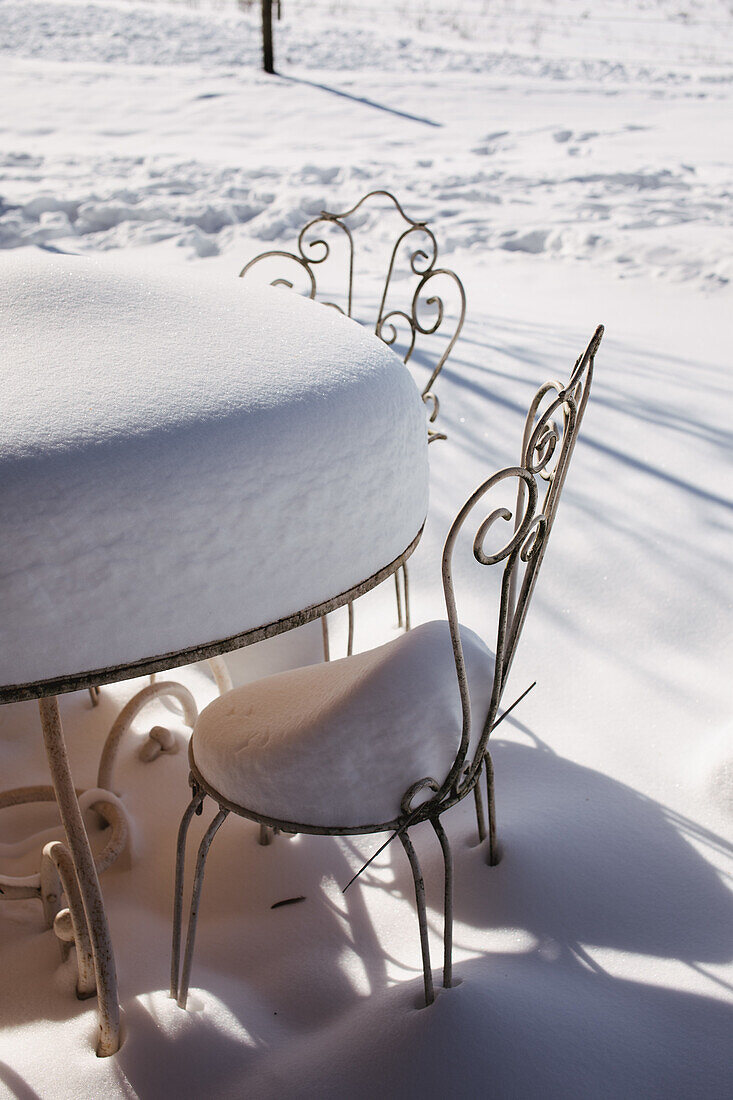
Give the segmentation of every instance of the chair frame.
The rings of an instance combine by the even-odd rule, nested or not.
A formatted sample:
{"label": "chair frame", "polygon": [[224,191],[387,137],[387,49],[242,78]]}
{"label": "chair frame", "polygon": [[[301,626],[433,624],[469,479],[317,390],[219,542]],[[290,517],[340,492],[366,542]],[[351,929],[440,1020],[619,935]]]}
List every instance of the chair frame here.
{"label": "chair frame", "polygon": [[[432,429],[441,408],[433,387],[459,336],[465,320],[466,296],[462,282],[454,271],[438,265],[438,243],[427,222],[410,219],[393,193],[385,190],[374,190],[363,196],[353,207],[341,212],[323,211],[304,225],[297,238],[297,251],[269,250],[254,257],[241,270],[240,277],[244,277],[261,262],[277,258],[296,264],[306,275],[307,296],[315,300],[318,294],[317,276],[331,256],[331,245],[321,234],[325,228],[336,227],[345,235],[348,252],[347,278],[345,292],[346,310],[331,300],[322,303],[352,318],[353,313],[354,260],[355,254],[354,228],[348,222],[370,199],[385,199],[392,204],[406,226],[399,234],[390,254],[375,325],[374,332],[388,346],[393,347],[397,341],[399,328],[405,326],[409,332],[407,349],[402,362],[409,363],[419,336],[432,336],[442,329],[447,319],[444,300],[439,294],[430,292],[438,285],[435,281],[440,277],[451,282],[457,293],[459,306],[457,321],[447,331],[449,340],[421,393],[421,398],[428,408],[428,443],[447,438],[444,432]],[[421,245],[409,253],[409,270],[418,279],[408,311],[388,306],[398,255],[404,243],[410,248],[419,241]],[[404,563],[402,569],[395,574],[395,583],[398,625],[410,630],[409,585],[407,567]],[[354,621],[353,606],[349,604],[347,655],[352,654]],[[270,285],[294,288],[293,282],[286,278],[275,278]],[[324,658],[329,659],[328,629],[323,621]],[[426,306],[435,312],[434,320],[426,322],[419,318]]]}
{"label": "chair frame", "polygon": [[[431,1004],[435,997],[429,951],[425,890],[419,861],[409,836],[409,828],[429,820],[441,846],[444,864],[443,986],[452,985],[452,899],[453,865],[450,846],[440,820],[443,813],[474,791],[481,839],[486,835],[479,791],[481,772],[485,774],[489,812],[488,861],[491,866],[498,862],[494,806],[493,769],[488,744],[539,571],[589,395],[595,357],[604,329],[599,326],[564,387],[553,380],[540,388],[530,406],[523,439],[522,465],[502,469],[483,482],[466,502],[450,528],[442,555],[442,579],[462,711],[462,732],[454,762],[443,780],[426,775],[410,785],[401,798],[400,812],[391,820],[355,827],[326,827],[267,816],[227,800],[206,781],[197,768],[192,740],[189,748],[191,800],[178,829],[171,971],[171,995],[186,1008],[199,905],[206,860],[211,843],[229,813],[251,819],[263,826],[288,832],[336,836],[390,832],[399,837],[409,861],[413,877],[421,942],[425,1004]],[[473,720],[452,573],[453,550],[460,532],[473,510],[499,483],[517,478],[517,504],[514,516],[505,506],[493,509],[478,527],[473,543],[473,556],[480,565],[504,564],[501,579],[492,694],[481,732],[469,758]],[[207,796],[218,805],[218,811],[200,842],[195,870],[182,971],[180,966],[185,852],[188,829],[193,815],[201,813]],[[486,538],[499,520],[514,522],[513,532],[502,548],[489,554],[485,549]],[[538,479],[548,484],[541,501]],[[545,397],[554,393],[545,410],[539,412]],[[415,799],[427,793],[427,797],[415,805]]]}
{"label": "chair frame", "polygon": [[[462,281],[453,270],[438,266],[438,245],[434,234],[425,221],[410,219],[393,193],[385,190],[374,190],[363,196],[353,207],[341,212],[323,211],[304,225],[297,239],[297,253],[284,250],[270,250],[256,256],[242,268],[239,277],[243,277],[262,261],[278,257],[293,262],[307,275],[307,297],[315,300],[318,294],[317,277],[319,266],[325,264],[331,254],[331,244],[316,231],[333,225],[344,233],[348,248],[348,276],[345,294],[346,310],[334,302],[322,301],[328,306],[353,318],[354,257],[355,253],[354,230],[347,222],[370,200],[383,197],[391,203],[407,227],[400,232],[390,254],[374,330],[375,334],[390,347],[397,343],[398,325],[406,325],[409,332],[409,343],[402,362],[407,363],[412,356],[418,336],[434,335],[443,327],[446,317],[444,299],[437,294],[430,294],[430,284],[439,276],[448,279],[456,289],[460,305],[455,326],[450,329],[450,339],[421,393],[422,400],[430,409],[429,424],[434,424],[439,412],[439,402],[433,387],[459,336],[465,320],[466,296]],[[410,272],[419,279],[408,311],[388,308],[388,300],[400,247],[414,235],[424,238],[423,247],[416,247],[409,255]],[[435,320],[426,323],[420,320],[420,313],[426,306],[435,311]],[[428,427],[429,442],[447,438],[445,434]],[[293,282],[285,278],[276,278],[270,285],[294,288]]]}

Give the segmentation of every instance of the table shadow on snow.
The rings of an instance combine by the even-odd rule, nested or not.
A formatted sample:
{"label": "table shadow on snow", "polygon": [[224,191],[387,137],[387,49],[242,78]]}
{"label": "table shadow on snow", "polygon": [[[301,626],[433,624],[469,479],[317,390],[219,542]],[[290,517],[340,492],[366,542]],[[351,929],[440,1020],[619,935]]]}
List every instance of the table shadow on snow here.
{"label": "table shadow on snow", "polygon": [[[548,586],[539,585],[529,629],[549,614],[553,624],[607,663],[642,672],[652,686],[689,708],[691,683],[678,675],[670,653],[684,623],[686,659],[710,666],[710,636],[697,631],[689,609],[696,608],[699,619],[715,614],[728,587],[729,564],[719,537],[733,528],[733,501],[725,488],[733,450],[733,436],[715,401],[728,382],[724,367],[651,351],[610,335],[598,354],[591,398],[564,497],[565,519],[561,513],[548,555],[567,577],[580,577],[589,593],[592,585],[604,601],[613,587],[615,602],[627,605],[632,637],[658,640],[658,644],[640,646],[599,620],[594,602],[558,618]],[[449,442],[437,444],[432,459],[430,529],[446,531],[458,502],[452,492],[452,471],[472,463],[486,471],[518,460],[523,421],[530,396],[544,378],[568,376],[575,350],[583,346],[584,330],[490,316],[468,324],[436,390],[442,401],[441,418]],[[438,447],[451,451],[444,463]]]}
{"label": "table shadow on snow", "polygon": [[[308,903],[292,909],[283,933],[285,979],[244,992],[239,983],[249,984],[246,950],[230,963],[230,988],[221,988],[226,951],[210,944],[224,892],[202,911],[200,948],[207,956],[197,975],[204,989],[208,973],[217,973],[217,994],[250,1035],[242,1046],[204,1019],[180,1041],[161,1034],[139,1006],[127,1011],[132,1032],[117,1061],[127,1081],[144,1092],[171,1080],[186,1081],[192,1097],[215,1066],[207,1085],[225,1097],[245,1083],[256,1097],[334,1095],[348,1082],[350,1096],[373,1096],[377,1081],[410,1097],[446,1081],[446,1065],[473,1061],[477,1070],[460,1095],[485,1095],[488,1084],[527,1096],[540,1082],[556,1096],[612,1094],[679,1095],[696,1082],[711,1096],[723,1095],[725,1036],[733,1014],[715,998],[611,976],[593,958],[594,948],[608,947],[649,957],[678,959],[693,967],[729,961],[733,903],[715,871],[688,841],[731,855],[733,850],[725,840],[623,784],[559,756],[534,737],[534,745],[499,740],[494,748],[502,864],[490,870],[475,839],[470,805],[465,802],[445,816],[456,859],[456,942],[461,949],[461,924],[485,930],[486,950],[457,964],[458,987],[442,994],[429,1010],[416,1011],[421,975],[389,987],[384,964],[386,950],[355,890],[349,891],[346,930],[319,888],[324,872],[343,876],[364,848],[354,848],[349,861],[333,838],[309,838],[310,884],[297,875],[298,846],[282,839],[257,854],[258,876],[248,876],[256,894],[274,871],[272,860],[291,865],[279,886],[305,891]],[[430,829],[413,831],[427,881],[430,925],[439,932],[440,856]],[[389,848],[393,881],[384,883],[384,871],[367,876],[370,889],[383,890],[412,902],[412,882],[399,850]],[[340,969],[339,957],[345,948],[363,958],[371,994],[358,994]],[[531,934],[532,947],[513,953],[491,950],[491,929],[516,928]],[[257,1018],[277,1006],[285,1029],[281,1042],[257,1031]],[[252,868],[253,847],[239,844],[242,859]],[[242,940],[254,928],[243,915]],[[298,950],[286,946],[294,935]]]}
{"label": "table shadow on snow", "polygon": [[7,1090],[7,1096],[15,1098],[18,1100],[41,1100],[39,1094],[27,1084],[23,1077],[5,1062],[0,1061],[0,1084],[4,1085]]}
{"label": "table shadow on snow", "polygon": [[[726,368],[694,363],[685,358],[653,353],[607,334],[597,359],[589,414],[598,425],[607,412],[669,434],[670,439],[692,436],[707,444],[728,460],[733,450],[733,431],[694,414],[689,399],[704,394],[706,408],[714,409],[716,395],[725,396],[727,381]],[[448,364],[443,369],[441,382],[501,410],[503,414],[516,414],[518,427],[522,423],[531,397],[539,384],[556,375],[561,380],[568,377],[576,355],[584,345],[585,329],[569,333],[566,327],[514,322],[502,317],[487,317],[480,330],[494,332],[493,337],[482,339],[471,332],[476,326],[468,323]],[[673,472],[673,460],[661,467],[612,446],[599,439],[597,430],[590,435],[586,425],[577,446],[598,450],[612,462],[620,462],[727,509],[733,508],[733,499],[710,491]],[[466,423],[452,427],[454,441],[458,439],[479,456],[486,455],[485,442],[476,430],[487,425]],[[428,366],[418,349],[413,356],[413,364]],[[442,415],[451,423],[451,404],[447,400]],[[540,339],[547,354],[538,354],[531,349]],[[462,347],[468,345],[475,348],[469,360],[462,355]],[[643,398],[642,393],[653,393],[653,400]],[[670,446],[669,458],[674,459],[674,448]]]}
{"label": "table shadow on snow", "polygon": [[[733,903],[714,870],[689,841],[731,856],[731,846],[718,836],[623,784],[557,755],[518,721],[509,720],[532,744],[500,740],[494,746],[502,864],[490,870],[478,845],[468,800],[445,816],[456,860],[457,955],[460,959],[461,924],[484,931],[486,948],[455,966],[461,985],[441,995],[431,1010],[415,1011],[421,980],[416,950],[415,967],[394,959],[406,980],[389,985],[385,929],[374,927],[359,887],[349,891],[339,912],[321,885],[327,875],[345,883],[355,862],[377,837],[357,848],[331,838],[307,837],[259,848],[251,822],[228,822],[209,858],[233,869],[228,876],[212,874],[203,897],[194,988],[216,990],[215,998],[247,1034],[245,1041],[207,1015],[181,1014],[182,1027],[167,1030],[146,1003],[146,994],[164,997],[166,956],[137,988],[125,989],[126,1042],[114,1062],[121,1079],[145,1096],[174,1087],[178,1096],[201,1095],[202,1087],[226,1097],[251,1078],[257,1096],[275,1095],[272,1080],[296,1082],[290,1095],[307,1095],[308,1083],[351,1080],[350,1095],[366,1095],[374,1085],[376,1055],[388,1080],[417,1096],[417,1081],[439,1071],[436,1053],[477,1060],[486,1081],[507,1082],[510,1068],[519,1082],[554,1081],[560,1094],[565,1061],[565,1084],[579,1058],[594,1089],[611,1072],[630,1085],[632,1069],[653,1095],[656,1081],[672,1081],[686,1059],[698,1057],[731,1020],[727,1008],[715,999],[612,977],[593,958],[594,947],[609,947],[650,957],[678,959],[692,967],[729,961]],[[404,937],[417,936],[411,875],[394,845],[366,883],[408,902]],[[441,858],[430,829],[413,830],[426,879],[431,926],[440,931]],[[492,949],[492,929],[517,928],[531,935],[531,946],[515,954]],[[357,991],[342,962],[347,952],[362,959],[369,993]],[[26,1017],[45,1018],[49,1005],[40,988]],[[271,911],[272,900],[303,893],[306,903]],[[263,964],[262,951],[282,942],[281,955]],[[10,1004],[0,1010],[1,1025],[17,1023]],[[708,1053],[702,1080],[720,1063]],[[21,1079],[4,1081],[24,1099]],[[233,938],[231,917],[241,922]],[[384,860],[393,877],[385,883]]]}
{"label": "table shadow on snow", "polygon": [[[524,1030],[526,1003],[554,1037],[564,1033],[554,1016],[553,1000],[557,1000],[599,1055],[610,1035],[633,1042],[640,1064],[644,1059],[643,1038],[659,1043],[654,1021],[664,1024],[668,1051],[690,1034],[722,1028],[728,1010],[714,999],[611,977],[593,958],[593,948],[606,947],[652,957],[678,959],[690,965],[724,963],[732,957],[727,931],[733,919],[733,903],[716,873],[686,838],[731,856],[732,848],[721,838],[615,780],[559,756],[537,740],[534,746],[499,740],[494,749],[503,862],[494,870],[485,866],[483,849],[475,846],[472,818],[466,803],[445,817],[457,861],[456,890],[457,945],[461,942],[460,923],[486,930],[485,957],[456,965],[462,985],[445,996],[456,1002],[454,1027],[466,1027],[466,1042],[478,1025],[472,1022],[476,997],[503,1022],[504,1039],[521,1045],[523,1030],[512,1036],[510,1023]],[[351,862],[333,839],[309,838],[310,883],[304,886],[297,867],[299,845],[283,840],[259,852],[232,836],[255,895],[264,890],[278,860],[280,889],[303,889],[310,904],[294,907],[283,927],[283,976],[266,989],[247,990],[254,1007],[274,1003],[303,1042],[301,1056],[309,1063],[305,1035],[336,1033],[353,1014],[367,1020],[367,1033],[385,1012],[398,1033],[412,1017],[420,976],[389,989],[384,962],[386,953],[356,890],[347,895],[346,931],[320,887],[323,874],[345,875]],[[190,1074],[197,1074],[193,1051],[209,1041],[226,1049],[232,1040],[205,1023],[199,1037],[180,1045],[155,1031],[146,1037],[143,1017],[136,1009],[140,1028],[118,1058],[128,1080],[146,1076],[154,1048],[161,1073],[169,1052],[177,1064],[191,1055]],[[232,985],[224,999],[235,1018],[247,1010],[237,995],[237,982],[247,983],[248,953],[232,944],[212,945],[203,908],[200,947],[206,958],[198,975],[204,989],[207,972],[221,974],[229,955]],[[439,931],[440,858],[429,830],[414,830],[428,888],[431,924]],[[256,1019],[240,1018],[252,1041],[236,1057],[240,1070],[255,1071],[261,1058],[286,1057],[265,1035],[257,1036]],[[390,849],[393,881],[385,886],[382,874],[369,877],[369,886],[412,901],[412,882],[398,850]],[[519,955],[491,951],[491,928],[518,928],[530,933],[535,946]],[[344,949],[354,950],[364,961],[371,995],[358,995],[338,963]],[[242,940],[254,929],[249,921],[269,919],[263,910],[243,914]],[[209,920],[220,920],[227,893],[223,892],[208,905]],[[516,970],[524,975],[518,992],[506,977]],[[629,1022],[633,1016],[648,1023],[639,1036]],[[417,1031],[433,1032],[432,1023],[420,1023]],[[565,1034],[564,1043],[575,1046],[577,1039]],[[259,874],[251,876],[253,853]],[[294,936],[298,950],[286,947]]]}
{"label": "table shadow on snow", "polygon": [[[274,1051],[239,1079],[251,1095],[263,1100],[279,1098],[342,1097],[370,1100],[375,1096],[444,1097],[509,1100],[542,1096],[565,1100],[628,1097],[662,1100],[703,1096],[708,1100],[721,1100],[730,1095],[731,1077],[726,1053],[732,1015],[725,1005],[706,997],[627,980],[615,980],[611,986],[587,970],[556,961],[507,955],[492,959],[474,959],[461,966],[462,985],[437,999],[429,1012],[416,1012],[395,988],[375,1003],[365,1003],[309,1046],[301,1040]],[[236,1097],[236,1087],[223,1094]]]}

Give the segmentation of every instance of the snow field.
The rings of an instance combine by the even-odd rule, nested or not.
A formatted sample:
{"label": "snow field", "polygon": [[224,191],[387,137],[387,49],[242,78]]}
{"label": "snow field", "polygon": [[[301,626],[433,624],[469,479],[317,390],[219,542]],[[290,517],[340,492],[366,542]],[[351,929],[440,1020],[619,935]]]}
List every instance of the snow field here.
{"label": "snow field", "polygon": [[[714,288],[731,279],[731,187],[729,158],[709,134],[726,130],[733,56],[717,67],[699,63],[659,69],[562,56],[549,62],[546,54],[489,53],[478,36],[467,55],[453,41],[436,46],[409,28],[399,38],[340,19],[327,24],[293,14],[279,26],[283,78],[272,86],[259,72],[259,32],[257,19],[161,5],[18,4],[2,2],[8,65],[0,83],[5,99],[18,103],[22,147],[0,152],[0,246],[47,245],[74,251],[113,249],[171,240],[193,258],[232,252],[246,259],[270,242],[291,242],[306,218],[390,181],[409,209],[441,224],[443,247],[453,252],[520,251],[551,261],[577,259],[615,268],[620,277],[647,274]],[[728,24],[716,8],[719,25],[701,22],[711,40],[720,41]],[[424,111],[423,81],[442,90],[429,114]],[[64,119],[61,130],[47,124],[51,110]],[[132,83],[125,74],[130,65],[144,67]],[[28,78],[35,83],[31,100],[21,91]],[[407,56],[388,60],[396,42]],[[291,34],[302,47],[300,54],[287,45]],[[68,65],[82,66],[69,84]],[[598,29],[598,40],[608,56],[606,36]]]}
{"label": "snow field", "polygon": [[[502,729],[494,750],[503,862],[490,873],[473,839],[472,807],[464,802],[446,820],[456,856],[456,991],[439,997],[434,1015],[415,1010],[422,980],[409,872],[391,848],[343,899],[339,889],[374,849],[373,838],[333,841],[310,837],[259,849],[252,824],[228,821],[209,857],[189,1012],[185,1018],[166,997],[171,862],[176,822],[187,800],[185,730],[160,706],[141,716],[121,757],[117,784],[135,828],[132,859],[106,871],[103,883],[118,949],[128,1040],[114,1063],[91,1060],[95,1014],[72,998],[73,973],[59,966],[35,905],[6,905],[4,966],[11,982],[36,976],[19,1006],[5,1007],[2,1058],[43,1096],[180,1094],[255,1095],[372,1095],[378,1087],[442,1095],[453,1086],[456,1059],[466,1066],[464,1095],[482,1096],[488,1074],[502,1097],[541,1086],[550,1095],[726,1096],[730,901],[722,880],[730,854],[729,687],[721,669],[729,618],[726,598],[729,527],[716,473],[726,456],[727,365],[714,330],[715,299],[694,301],[695,339],[678,288],[661,287],[655,298],[662,332],[645,345],[646,318],[637,283],[588,281],[582,268],[565,269],[563,300],[554,297],[548,273],[513,261],[510,267],[464,271],[470,298],[493,285],[493,312],[476,309],[442,390],[449,442],[433,445],[430,523],[411,565],[413,608],[419,621],[442,614],[436,564],[450,517],[486,470],[502,464],[518,442],[522,409],[539,377],[563,373],[587,334],[576,318],[602,315],[609,329],[599,354],[594,392],[506,699],[512,699],[535,677],[539,685]],[[89,784],[102,734],[139,682],[104,689],[101,710],[91,711],[84,693],[62,699],[77,783]],[[8,783],[46,778],[32,703],[3,708],[2,743]],[[358,602],[357,647],[376,644],[395,630],[393,592],[386,585]],[[427,830],[415,836],[427,879],[434,964],[439,962],[440,859]],[[462,617],[490,638],[483,570],[461,576]],[[144,766],[136,756],[147,729],[156,722],[175,727],[182,751]],[[203,707],[215,688],[201,667],[180,673]],[[66,1050],[67,1083],[49,1088],[49,1064],[58,1043]],[[318,631],[309,640],[286,638],[301,660],[319,657]],[[334,616],[333,645],[342,652],[345,623]],[[303,894],[307,901],[270,912],[272,902]]]}
{"label": "snow field", "polygon": [[[549,376],[565,377],[598,322],[606,323],[596,382],[505,701],[538,685],[497,733],[495,760],[501,863],[490,871],[476,845],[472,808],[466,801],[445,817],[456,860],[456,968],[459,983],[428,1012],[416,1008],[422,982],[412,883],[401,852],[392,845],[345,896],[340,889],[378,844],[377,838],[281,840],[259,848],[255,827],[228,820],[211,847],[188,1014],[166,997],[175,832],[187,798],[186,731],[162,705],[142,714],[119,760],[116,785],[135,827],[131,854],[106,871],[102,881],[118,957],[127,1041],[116,1059],[93,1059],[94,1006],[75,999],[70,966],[30,902],[0,905],[0,1092],[63,1098],[482,1096],[718,1099],[731,1095],[730,186],[727,5],[609,2],[607,28],[583,19],[577,5],[526,0],[521,10],[537,10],[540,39],[518,27],[514,49],[482,43],[479,22],[521,6],[495,0],[476,16],[474,40],[445,25],[428,55],[423,32],[399,13],[356,31],[283,0],[285,19],[277,28],[284,77],[268,82],[256,69],[256,15],[232,18],[225,8],[147,5],[151,43],[138,41],[130,5],[0,4],[0,24],[17,36],[0,73],[5,114],[0,189],[5,247],[112,252],[108,262],[234,277],[247,259],[264,248],[290,247],[303,220],[323,208],[346,207],[372,186],[389,186],[412,214],[433,219],[442,257],[465,280],[467,324],[438,388],[448,441],[432,445],[430,513],[421,544],[410,563],[414,621],[442,615],[438,560],[449,521],[486,473],[515,460],[523,416],[535,387]],[[93,784],[102,737],[139,682],[105,688],[97,711],[83,692],[61,699],[75,778],[81,787]],[[4,707],[0,712],[3,783],[48,782],[33,703]],[[319,659],[317,630],[283,638],[280,645],[237,657],[239,679]],[[383,586],[357,603],[357,649],[397,637],[392,586]],[[415,831],[424,870],[435,968],[440,958],[440,855],[430,830]],[[461,618],[491,643],[486,570],[460,571]],[[149,727],[174,727],[180,751],[143,766],[137,754]],[[44,810],[2,815],[7,843],[51,824]],[[215,696],[211,677],[200,666],[179,673],[203,708]],[[33,873],[34,853],[2,863],[6,873]],[[333,616],[335,652],[344,652],[345,616]],[[617,59],[607,45],[613,25],[627,36]],[[208,26],[204,66],[189,45]],[[375,296],[376,270],[367,254],[366,297]],[[302,894],[306,901],[272,910],[274,902]]]}

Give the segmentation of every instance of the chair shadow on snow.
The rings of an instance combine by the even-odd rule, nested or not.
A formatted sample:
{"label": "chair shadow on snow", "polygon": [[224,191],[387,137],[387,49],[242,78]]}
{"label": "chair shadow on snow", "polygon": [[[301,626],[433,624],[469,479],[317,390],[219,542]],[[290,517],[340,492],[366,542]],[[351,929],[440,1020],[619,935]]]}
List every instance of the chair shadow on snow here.
{"label": "chair shadow on snow", "polygon": [[39,1094],[27,1084],[20,1074],[5,1062],[0,1061],[0,1085],[4,1085],[7,1090],[6,1096],[15,1098],[15,1100],[40,1100]]}
{"label": "chair shadow on snow", "polygon": [[[579,614],[558,617],[552,576],[545,576],[535,595],[528,630],[539,629],[544,614],[575,643],[579,638],[585,650],[627,670],[642,670],[651,685],[688,707],[691,681],[679,678],[680,634],[685,637],[684,656],[710,668],[710,636],[695,625],[720,609],[720,595],[728,589],[729,560],[720,536],[733,532],[733,499],[729,489],[733,435],[715,398],[728,384],[723,366],[653,352],[613,336],[613,331],[605,337],[594,378],[593,389],[550,553],[567,576],[577,577],[599,597]],[[522,412],[539,381],[555,374],[564,377],[574,347],[582,348],[583,332],[571,333],[562,325],[515,321],[498,315],[470,318],[436,388],[442,401],[441,418],[449,441],[435,446],[450,450],[448,462],[436,453],[431,476],[431,504],[426,544],[435,532],[445,532],[460,501],[453,486],[457,471],[499,467],[517,454]],[[614,588],[614,604],[627,603],[629,617],[599,614],[599,602]],[[426,545],[418,547],[412,571],[417,604]],[[425,370],[416,353],[415,367]]]}
{"label": "chair shadow on snow", "polygon": [[[431,1009],[417,1011],[421,975],[410,872],[395,845],[380,860],[380,871],[364,875],[367,890],[384,890],[409,903],[398,919],[415,923],[400,932],[408,944],[414,932],[414,959],[397,963],[413,979],[390,986],[386,968],[388,928],[373,926],[359,885],[350,888],[340,911],[321,887],[327,877],[344,884],[366,848],[332,838],[306,837],[257,849],[249,824],[230,829],[229,852],[223,836],[218,859],[238,860],[242,883],[213,876],[202,912],[197,987],[205,991],[209,974],[228,1010],[248,1034],[241,1046],[207,1019],[167,1040],[141,1009],[127,1009],[130,1035],[117,1060],[129,1083],[151,1085],[151,1058],[162,1083],[168,1075],[200,1086],[204,1067],[236,1065],[239,1087],[246,1081],[258,1096],[275,1095],[285,1079],[299,1082],[291,1095],[330,1094],[328,1081],[348,1082],[350,1096],[372,1095],[378,1079],[413,1096],[438,1079],[449,1085],[444,1062],[474,1061],[477,1097],[493,1084],[519,1095],[542,1082],[568,1096],[567,1065],[578,1065],[583,1096],[623,1087],[639,1095],[676,1095],[683,1079],[717,1096],[731,1011],[714,998],[612,976],[593,957],[596,949],[608,948],[653,959],[677,960],[697,970],[729,960],[733,902],[717,874],[693,845],[733,855],[727,842],[625,785],[560,756],[515,722],[535,743],[499,740],[494,747],[502,863],[491,870],[476,839],[471,807],[463,803],[445,816],[456,859],[456,989],[442,993]],[[430,830],[417,829],[414,836],[425,874],[431,927],[440,934],[440,854]],[[520,929],[525,945],[515,952],[492,948],[492,929]],[[304,894],[307,902],[271,912],[266,902],[277,894]],[[356,989],[347,971],[354,958],[367,976],[368,995]],[[216,931],[241,907],[240,937],[232,943],[231,927]],[[272,1014],[279,1009],[284,1041],[272,1041]],[[485,949],[477,953],[470,929],[480,929]],[[216,1093],[228,1096],[224,1069]],[[385,861],[394,878],[385,884]],[[461,960],[461,947],[475,957]]]}
{"label": "chair shadow on snow", "polygon": [[[603,361],[597,370],[587,422],[579,440],[579,448],[595,448],[611,460],[629,463],[642,472],[732,508],[733,499],[707,493],[687,479],[668,474],[673,462],[666,461],[664,468],[646,463],[613,447],[606,447],[588,426],[601,420],[606,411],[669,433],[671,443],[678,437],[699,439],[717,449],[722,457],[730,455],[733,433],[727,425],[715,425],[694,415],[690,404],[704,392],[706,412],[714,409],[716,396],[725,396],[727,380],[725,369],[624,344],[610,333],[604,339]],[[567,327],[524,322],[520,324],[503,317],[488,317],[479,321],[468,319],[452,357],[442,371],[441,388],[454,387],[461,393],[517,415],[519,424],[526,410],[527,402],[539,382],[555,373],[563,378],[567,372],[575,345],[579,351],[583,345],[584,329],[572,334],[575,344],[569,345]],[[480,418],[473,426],[467,421],[458,428],[452,421],[451,401],[446,400],[443,415],[454,440],[460,436],[461,444],[486,459],[486,441],[476,429],[485,427]],[[413,367],[429,368],[429,362],[417,349],[411,360]],[[492,332],[492,338],[478,337],[477,332]],[[474,349],[468,357],[463,352],[469,345]],[[531,350],[539,343],[541,355]],[[499,462],[507,461],[504,453]]]}
{"label": "chair shadow on snow", "polygon": [[535,741],[533,745],[497,739],[492,752],[495,764],[500,841],[505,855],[499,866],[481,877],[478,869],[457,888],[457,919],[477,927],[490,926],[525,929],[537,939],[538,948],[564,953],[602,973],[601,967],[588,961],[585,948],[606,948],[659,958],[678,959],[690,965],[725,963],[733,958],[733,949],[728,932],[733,922],[733,899],[716,872],[689,841],[733,859],[733,844],[616,780],[556,754],[516,720],[509,721]]}
{"label": "chair shadow on snow", "polygon": [[[471,1078],[518,1096],[539,1080],[563,1094],[562,1064],[579,1066],[586,1082],[578,1095],[604,1094],[609,1078],[640,1095],[675,1095],[675,1081],[708,1082],[707,1096],[725,1095],[715,1083],[731,1013],[716,999],[611,976],[593,956],[605,947],[650,959],[677,960],[697,970],[729,960],[733,904],[704,850],[731,856],[731,847],[713,834],[617,781],[556,754],[513,717],[514,738],[494,742],[501,863],[491,870],[476,839],[472,807],[465,801],[445,816],[456,860],[456,988],[442,993],[430,1010],[415,1010],[422,983],[412,881],[403,853],[394,844],[341,900],[338,890],[381,840],[306,836],[260,848],[253,823],[232,819],[213,847],[203,903],[192,1012],[184,1013],[165,994],[170,925],[157,896],[128,882],[129,872],[110,871],[108,894],[139,908],[140,946],[149,939],[149,964],[131,970],[121,953],[126,1040],[115,1060],[121,1083],[144,1095],[162,1094],[235,1096],[245,1082],[258,1097],[277,1094],[274,1082],[298,1082],[292,1095],[329,1095],[329,1080],[349,1084],[349,1096],[369,1095],[381,1080],[414,1096],[434,1078],[447,1087],[445,1065],[471,1059],[477,1067]],[[441,857],[432,830],[416,829],[414,836],[425,874],[431,926],[440,933]],[[75,1010],[65,996],[48,998],[45,984],[27,1007],[27,1022]],[[182,782],[183,754],[142,771],[151,784]],[[401,903],[399,911],[380,905],[373,923],[374,891],[387,891]],[[410,953],[388,964],[392,926]],[[35,933],[53,969],[56,949],[50,933]],[[154,847],[173,851],[173,825],[159,830]],[[20,1079],[4,1077],[0,1078],[17,1097],[31,1097]],[[506,951],[506,929],[518,930],[518,949]],[[305,902],[271,910],[273,902],[300,895]],[[0,1024],[20,1023],[9,1004]]]}

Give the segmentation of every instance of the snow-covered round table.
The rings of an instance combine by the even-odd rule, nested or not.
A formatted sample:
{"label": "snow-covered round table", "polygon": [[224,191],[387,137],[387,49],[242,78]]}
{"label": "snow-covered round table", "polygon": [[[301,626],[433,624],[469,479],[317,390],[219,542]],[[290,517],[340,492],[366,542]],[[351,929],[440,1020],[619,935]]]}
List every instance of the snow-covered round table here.
{"label": "snow-covered round table", "polygon": [[49,763],[92,934],[102,1023],[101,1054],[119,1045],[114,961],[98,882],[67,764],[56,694],[139,675],[220,653],[308,621],[346,602],[393,572],[417,544],[426,513],[428,470],[424,407],[406,367],[379,339],[337,312],[279,288],[254,289],[237,279],[210,278],[203,270],[162,275],[131,265],[34,252],[0,254],[3,414],[0,420],[0,489],[3,535],[0,554],[0,600],[3,642],[0,648],[0,702],[39,697]]}

